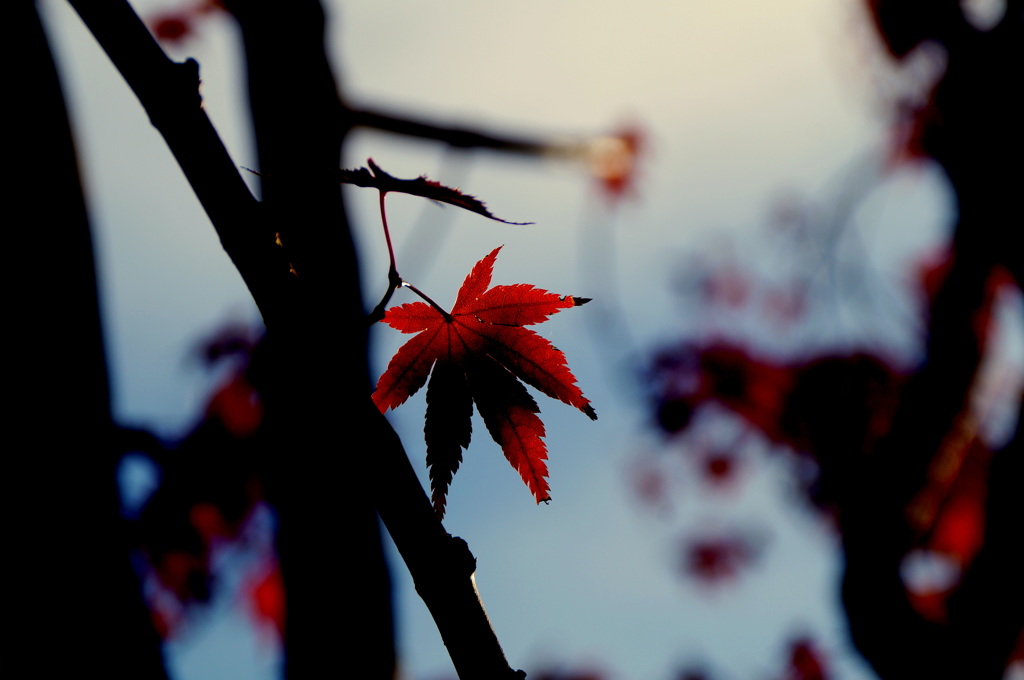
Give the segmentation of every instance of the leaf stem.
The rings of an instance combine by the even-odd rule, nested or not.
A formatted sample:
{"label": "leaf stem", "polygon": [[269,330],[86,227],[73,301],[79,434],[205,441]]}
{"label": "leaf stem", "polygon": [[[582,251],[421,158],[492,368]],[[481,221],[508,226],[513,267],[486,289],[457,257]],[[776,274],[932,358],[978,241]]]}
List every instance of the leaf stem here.
{"label": "leaf stem", "polygon": [[382,221],[383,229],[388,249],[389,257],[389,281],[401,280],[397,272],[395,256],[387,221],[385,203],[386,191],[379,191],[379,203]]}
{"label": "leaf stem", "polygon": [[440,313],[447,322],[451,322],[452,318],[451,314],[441,307],[432,299],[409,282],[403,282],[401,286],[408,288],[424,300]]}
{"label": "leaf stem", "polygon": [[389,254],[388,287],[382,299],[367,317],[367,325],[369,326],[383,319],[385,314],[385,309],[393,294],[404,282],[397,270],[394,252],[387,221],[385,203],[385,197],[387,192],[382,190],[379,194],[379,202],[383,228]]}

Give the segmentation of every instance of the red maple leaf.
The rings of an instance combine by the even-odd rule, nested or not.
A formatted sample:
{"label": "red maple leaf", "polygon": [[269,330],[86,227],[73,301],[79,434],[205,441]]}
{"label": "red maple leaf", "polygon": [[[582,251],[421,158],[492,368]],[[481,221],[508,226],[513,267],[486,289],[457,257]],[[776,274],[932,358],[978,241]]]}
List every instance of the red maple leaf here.
{"label": "red maple leaf", "polygon": [[527,284],[489,286],[498,247],[478,262],[463,283],[451,312],[420,301],[388,309],[383,322],[404,333],[418,333],[397,351],[377,384],[372,399],[382,412],[398,407],[428,381],[425,436],[433,505],[439,517],[444,516],[447,488],[462,459],[462,449],[468,449],[471,433],[471,416],[474,402],[489,432],[539,502],[549,500],[544,429],[536,403],[519,380],[578,409],[595,420],[596,414],[567,366],[564,354],[544,338],[523,326],[539,323],[565,308],[581,305],[588,299],[554,294]]}

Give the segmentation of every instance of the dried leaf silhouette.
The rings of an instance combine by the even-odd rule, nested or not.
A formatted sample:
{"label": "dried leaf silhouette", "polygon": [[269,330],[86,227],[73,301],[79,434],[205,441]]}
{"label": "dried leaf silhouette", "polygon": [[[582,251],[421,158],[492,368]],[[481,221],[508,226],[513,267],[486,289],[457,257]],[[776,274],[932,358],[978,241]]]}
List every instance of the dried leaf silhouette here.
{"label": "dried leaf silhouette", "polygon": [[582,411],[594,420],[597,416],[567,366],[565,355],[547,340],[523,326],[539,323],[565,308],[584,304],[588,299],[557,295],[526,284],[489,286],[499,247],[479,261],[465,280],[450,313],[420,301],[389,309],[383,321],[401,332],[417,334],[397,351],[373,392],[373,400],[382,412],[398,407],[428,381],[425,434],[434,508],[440,518],[444,515],[447,490],[469,444],[474,402],[492,438],[498,443],[512,466],[518,471],[538,502],[549,500],[544,429],[536,403],[519,380]]}
{"label": "dried leaf silhouette", "polygon": [[528,225],[532,222],[513,222],[496,217],[486,207],[482,201],[457,189],[449,187],[429,179],[424,175],[414,179],[402,179],[396,178],[382,170],[371,158],[367,162],[370,168],[361,167],[353,170],[343,169],[338,171],[338,182],[362,187],[375,188],[383,193],[396,192],[419,196],[465,209],[493,220],[513,225]]}

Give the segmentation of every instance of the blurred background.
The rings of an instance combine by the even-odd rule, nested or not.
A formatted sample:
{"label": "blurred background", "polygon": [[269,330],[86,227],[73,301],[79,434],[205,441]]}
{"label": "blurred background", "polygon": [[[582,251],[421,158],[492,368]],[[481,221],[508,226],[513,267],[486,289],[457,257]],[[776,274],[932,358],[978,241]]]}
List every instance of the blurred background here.
{"label": "blurred background", "polygon": [[[922,357],[928,273],[941,262],[956,216],[948,183],[938,165],[912,153],[898,105],[922,97],[941,72],[942,58],[926,51],[897,67],[888,61],[861,2],[731,0],[716,3],[540,1],[411,3],[392,0],[325,2],[336,75],[349,103],[501,134],[589,143],[591,162],[610,144],[628,168],[612,183],[587,160],[450,150],[438,143],[357,129],[346,145],[345,168],[374,161],[396,177],[427,176],[480,197],[499,217],[536,224],[512,227],[401,194],[388,198],[389,219],[402,274],[446,306],[475,261],[504,243],[493,278],[595,299],[536,328],[561,349],[600,418],[595,423],[557,401],[538,399],[547,432],[552,503],[538,506],[477,420],[476,436],[450,489],[445,528],[467,540],[478,560],[477,587],[512,666],[538,675],[633,680],[776,678],[867,680],[875,677],[851,646],[839,597],[842,556],[833,520],[815,504],[813,463],[788,449],[771,425],[711,398],[676,412],[669,384],[702,349],[721,348],[770,388],[808,357],[869,351],[894,372],[908,371]],[[225,373],[204,366],[200,347],[228,326],[256,335],[259,315],[186,181],[137,101],[67,5],[47,0],[40,3],[65,87],[94,229],[116,419],[174,440],[194,426]],[[272,518],[264,508],[250,517],[243,542],[225,542],[212,552],[217,584],[206,602],[176,612],[164,646],[172,676],[184,680],[279,677],[280,642],[253,594],[265,576]],[[210,12],[165,49],[176,59],[194,56],[200,63],[205,107],[237,165],[255,168],[236,27],[226,13]],[[996,304],[990,367],[978,389],[986,435],[996,446],[1012,433],[1024,362],[1020,292],[1006,285]],[[401,677],[414,680],[455,678],[448,655],[400,560],[392,554]],[[361,257],[368,307],[386,287],[387,261],[374,191],[349,187],[347,197]],[[425,483],[422,393],[389,416]],[[121,465],[128,511],[139,506],[160,478],[143,456]],[[379,323],[370,336],[376,376],[405,337]],[[139,15],[153,22],[188,9],[167,0],[134,2]],[[924,559],[914,578],[943,580],[947,564]],[[751,397],[751,411],[768,414],[771,408]],[[399,290],[396,304],[414,299]]]}

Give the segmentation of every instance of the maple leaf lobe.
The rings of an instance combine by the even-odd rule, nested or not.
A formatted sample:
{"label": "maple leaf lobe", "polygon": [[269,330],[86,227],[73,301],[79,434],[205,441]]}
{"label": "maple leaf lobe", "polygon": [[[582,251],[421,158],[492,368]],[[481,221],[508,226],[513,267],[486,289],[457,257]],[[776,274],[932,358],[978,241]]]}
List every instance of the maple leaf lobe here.
{"label": "maple leaf lobe", "polygon": [[468,449],[471,437],[472,398],[465,374],[455,366],[439,360],[434,367],[426,395],[427,406],[424,433],[427,444],[427,461],[431,486],[431,500],[439,519],[443,519],[446,502],[446,495],[453,476],[461,463],[463,449]]}

